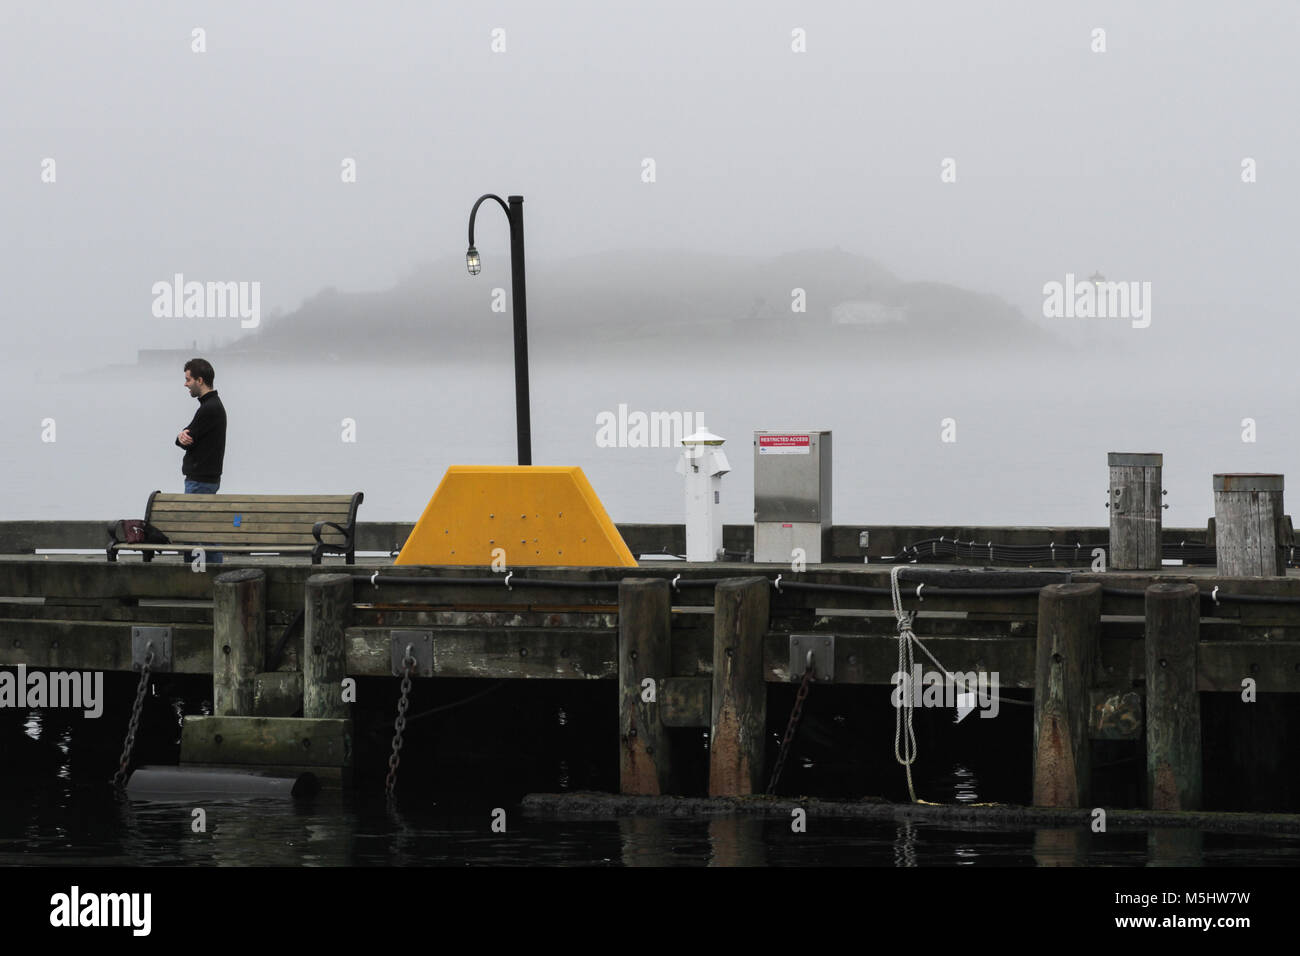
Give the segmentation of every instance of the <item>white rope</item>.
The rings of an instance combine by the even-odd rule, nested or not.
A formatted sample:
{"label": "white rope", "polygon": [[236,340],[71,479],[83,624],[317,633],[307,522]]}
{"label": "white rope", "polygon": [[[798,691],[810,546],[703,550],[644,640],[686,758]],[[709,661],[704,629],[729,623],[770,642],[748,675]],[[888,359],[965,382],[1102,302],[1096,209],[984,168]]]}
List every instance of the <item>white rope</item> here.
{"label": "white rope", "polygon": [[911,773],[911,767],[916,758],[917,749],[913,725],[913,700],[911,683],[913,674],[913,644],[917,642],[911,628],[912,615],[902,610],[899,577],[904,566],[896,565],[891,570],[891,595],[899,633],[898,652],[898,671],[902,693],[900,707],[896,708],[894,750],[896,761],[904,767],[910,799],[914,804],[917,800]]}
{"label": "white rope", "polygon": [[[898,671],[902,693],[901,706],[896,709],[896,722],[894,748],[896,760],[904,767],[911,801],[917,802],[910,768],[917,757],[917,746],[913,726],[913,669],[915,662],[915,649],[919,648],[923,653],[947,679],[967,693],[975,693],[976,689],[964,683],[941,663],[916,636],[911,628],[914,614],[903,611],[899,576],[905,566],[895,565],[891,570],[891,596],[899,633],[898,654]],[[993,695],[1000,702],[1022,705],[1031,703]],[[917,598],[924,585],[918,585]]]}

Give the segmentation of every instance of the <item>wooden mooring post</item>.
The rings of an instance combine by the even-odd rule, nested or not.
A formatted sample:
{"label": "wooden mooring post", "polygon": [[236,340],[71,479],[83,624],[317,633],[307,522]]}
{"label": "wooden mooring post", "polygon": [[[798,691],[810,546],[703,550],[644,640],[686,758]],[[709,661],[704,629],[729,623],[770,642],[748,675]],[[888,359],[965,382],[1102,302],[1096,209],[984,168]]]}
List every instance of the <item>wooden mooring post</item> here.
{"label": "wooden mooring post", "polygon": [[1145,626],[1147,793],[1151,810],[1201,810],[1202,788],[1201,722],[1197,679],[1200,615],[1200,592],[1195,584],[1152,584],[1145,591]]}
{"label": "wooden mooring post", "polygon": [[735,796],[762,792],[766,739],[766,689],[763,652],[770,614],[770,582],[764,577],[745,577],[720,582],[715,589],[715,598],[709,784],[709,796]]}
{"label": "wooden mooring post", "polygon": [[1280,474],[1215,474],[1213,478],[1217,569],[1220,576],[1285,576],[1282,546],[1287,545],[1283,500],[1284,476]]}
{"label": "wooden mooring post", "polygon": [[256,678],[264,666],[266,634],[266,573],[258,569],[242,569],[219,574],[213,584],[213,716],[244,716],[253,714]]}
{"label": "wooden mooring post", "polygon": [[350,624],[353,588],[351,575],[344,573],[314,574],[306,581],[303,660],[303,718],[348,718],[348,708],[342,698],[342,681],[345,675],[346,661],[345,629]]}
{"label": "wooden mooring post", "polygon": [[673,792],[671,744],[662,718],[666,680],[671,676],[671,601],[669,581],[658,578],[623,578],[619,586],[618,649],[619,673],[620,793],[632,795],[660,795]]}
{"label": "wooden mooring post", "polygon": [[[312,575],[306,583],[303,718],[258,714],[257,687],[271,681],[283,681],[290,694],[297,687],[296,674],[263,673],[266,637],[266,573],[258,568],[223,573],[214,582],[213,645],[214,715],[185,717],[182,728],[181,765],[271,768],[286,774],[312,772],[327,789],[350,784],[352,755],[351,722],[341,692],[346,663],[345,630],[351,619],[352,581],[348,574]],[[283,713],[293,705],[287,698],[270,707]]]}
{"label": "wooden mooring post", "polygon": [[1115,570],[1134,570],[1157,569],[1162,568],[1162,517],[1163,507],[1162,468],[1163,455],[1158,453],[1112,453],[1108,454],[1110,490],[1108,501],[1110,529],[1108,567]]}
{"label": "wooden mooring post", "polygon": [[1040,592],[1037,637],[1034,706],[1034,750],[1033,801],[1035,806],[1082,808],[1089,798],[1091,766],[1089,732],[1091,682],[1100,636],[1102,590],[1099,583],[1046,585]]}

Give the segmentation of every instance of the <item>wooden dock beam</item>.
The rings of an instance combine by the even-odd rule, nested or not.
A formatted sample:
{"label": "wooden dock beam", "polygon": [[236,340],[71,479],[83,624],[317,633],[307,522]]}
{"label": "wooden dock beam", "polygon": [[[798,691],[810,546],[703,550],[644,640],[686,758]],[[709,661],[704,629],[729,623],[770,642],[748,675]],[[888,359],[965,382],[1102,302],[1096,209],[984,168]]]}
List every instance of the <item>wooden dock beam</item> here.
{"label": "wooden dock beam", "polygon": [[1102,590],[1100,583],[1047,585],[1040,591],[1036,657],[1036,673],[1034,703],[1034,751],[1033,804],[1042,807],[1084,807],[1089,797],[1091,764],[1089,734],[1090,712],[1090,687],[1100,636]]}
{"label": "wooden dock beam", "polygon": [[709,786],[709,796],[734,796],[763,792],[766,720],[766,689],[763,652],[764,640],[769,627],[771,583],[764,577],[745,577],[720,582],[715,589],[712,703]]}
{"label": "wooden dock beam", "polygon": [[266,634],[266,573],[252,568],[225,572],[215,578],[213,589],[213,716],[245,716],[253,714],[257,674],[264,669]]}
{"label": "wooden dock beam", "polygon": [[351,622],[353,586],[351,575],[345,573],[314,574],[306,581],[303,662],[303,718],[345,718],[349,716],[348,706],[342,700],[342,681],[345,676],[346,660],[345,630]]}
{"label": "wooden dock beam", "polygon": [[[620,767],[620,792],[629,795],[659,795],[673,792],[671,746],[663,720],[666,683],[671,673],[671,602],[669,582],[663,579],[647,578],[623,578],[619,585],[619,628],[618,635]],[[655,683],[647,688],[642,682],[648,679]]]}
{"label": "wooden dock beam", "polygon": [[1285,576],[1282,546],[1287,545],[1283,499],[1284,476],[1280,474],[1215,474],[1213,478],[1217,569],[1220,576]]}
{"label": "wooden dock beam", "polygon": [[1108,455],[1110,486],[1109,506],[1110,518],[1110,552],[1107,565],[1114,570],[1160,569],[1162,565],[1162,524],[1163,508],[1162,467],[1163,455],[1158,453],[1112,453]]}
{"label": "wooden dock beam", "polygon": [[1145,591],[1146,734],[1147,746],[1147,793],[1152,810],[1201,810],[1202,788],[1201,724],[1197,678],[1200,614],[1200,592],[1195,584],[1151,584]]}

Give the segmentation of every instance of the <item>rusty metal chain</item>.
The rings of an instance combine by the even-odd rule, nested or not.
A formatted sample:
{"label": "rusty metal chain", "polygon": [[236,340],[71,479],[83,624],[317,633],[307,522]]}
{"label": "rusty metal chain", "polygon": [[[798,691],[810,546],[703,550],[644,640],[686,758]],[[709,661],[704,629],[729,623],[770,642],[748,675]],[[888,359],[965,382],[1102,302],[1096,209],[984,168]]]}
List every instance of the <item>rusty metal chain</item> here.
{"label": "rusty metal chain", "polygon": [[149,684],[150,672],[154,657],[153,644],[151,640],[146,646],[146,656],[141,671],[141,676],[131,714],[118,769],[113,778],[113,786],[120,788],[125,785],[128,767],[134,746],[146,693]]}
{"label": "rusty metal chain", "polygon": [[797,694],[773,773],[766,791],[769,795],[774,794],[801,718],[803,706],[811,685],[815,681],[813,655],[809,651],[807,666]]}
{"label": "rusty metal chain", "polygon": [[401,689],[398,705],[398,714],[395,720],[395,732],[392,742],[392,752],[388,763],[389,769],[384,790],[390,798],[395,791],[397,772],[400,761],[400,752],[404,744],[402,735],[407,723],[406,713],[409,708],[409,696],[412,684],[411,676],[417,663],[412,654],[414,644],[408,644],[405,651]]}

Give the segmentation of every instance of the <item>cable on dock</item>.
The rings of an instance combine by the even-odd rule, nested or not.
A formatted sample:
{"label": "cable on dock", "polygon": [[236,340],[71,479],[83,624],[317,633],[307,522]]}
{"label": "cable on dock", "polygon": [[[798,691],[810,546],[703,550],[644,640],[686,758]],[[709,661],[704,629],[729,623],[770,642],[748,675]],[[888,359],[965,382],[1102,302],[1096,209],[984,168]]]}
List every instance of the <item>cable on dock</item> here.
{"label": "cable on dock", "polygon": [[[354,576],[354,580],[370,582],[376,589],[382,584],[438,586],[448,585],[516,588],[525,587],[556,589],[617,589],[619,581],[582,581],[515,576],[514,572],[493,577],[429,577],[383,576],[376,572],[370,575]],[[922,599],[921,588],[925,589],[925,596],[985,598],[1026,597],[1039,594],[1042,586],[990,587],[948,587],[922,582],[917,589],[917,598]],[[866,596],[892,596],[893,588],[816,582],[789,581],[782,572],[769,581],[778,593],[788,592],[860,594]],[[1300,596],[1239,594],[1223,593],[1217,584],[1212,591],[1201,592],[1201,598],[1215,604],[1232,603],[1300,605]],[[704,578],[684,579],[679,573],[670,580],[672,589],[713,588],[729,578]],[[1103,586],[1103,594],[1116,597],[1142,598],[1146,590]],[[945,569],[924,569],[930,574],[957,573],[967,577],[968,571],[949,572]],[[896,565],[891,571],[891,581],[894,571],[910,570],[909,565]]]}

